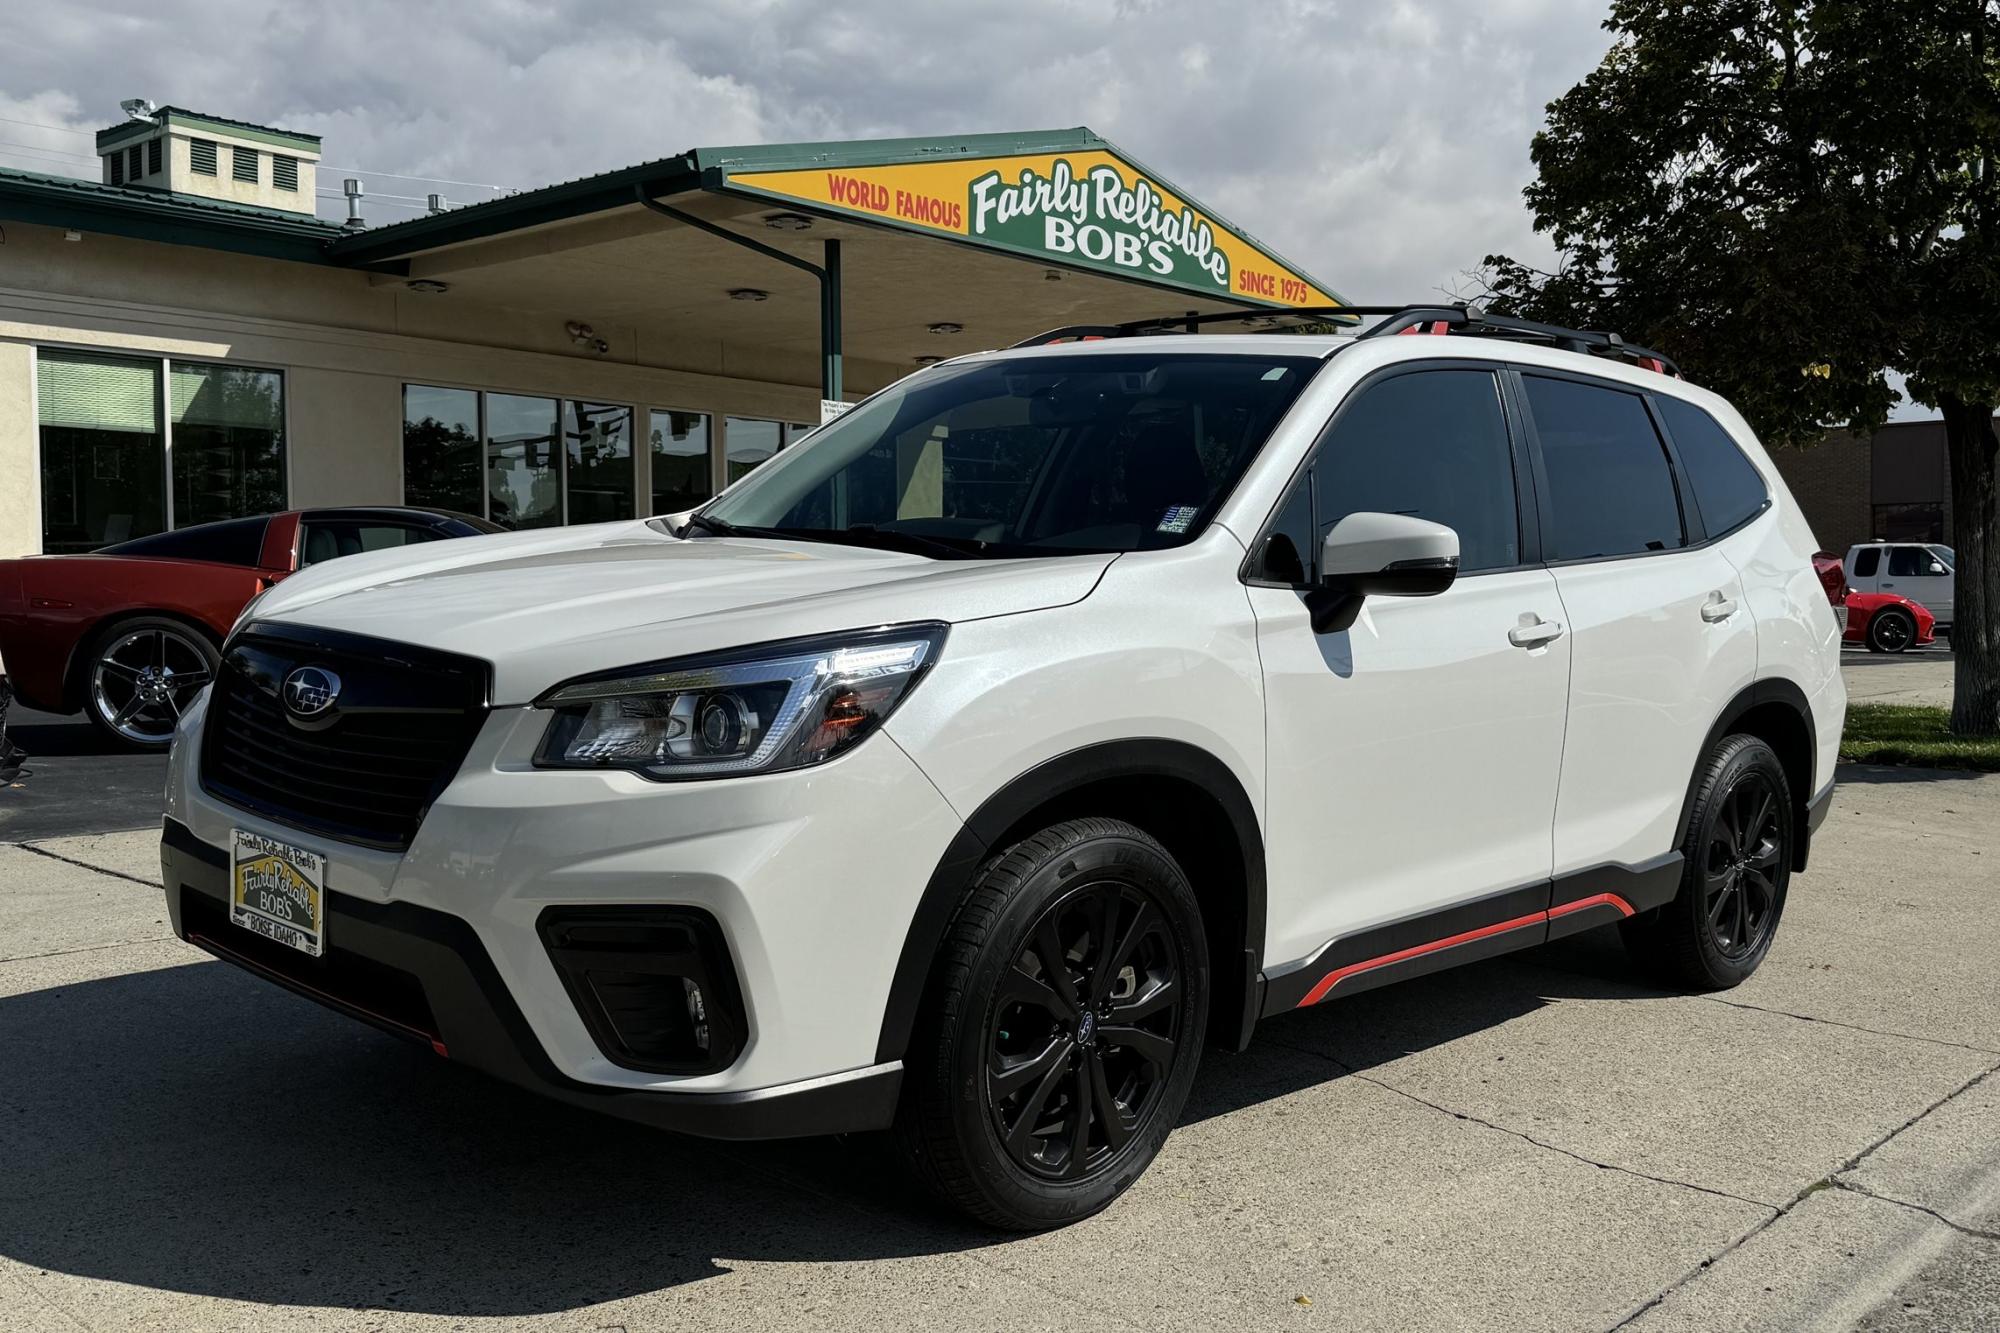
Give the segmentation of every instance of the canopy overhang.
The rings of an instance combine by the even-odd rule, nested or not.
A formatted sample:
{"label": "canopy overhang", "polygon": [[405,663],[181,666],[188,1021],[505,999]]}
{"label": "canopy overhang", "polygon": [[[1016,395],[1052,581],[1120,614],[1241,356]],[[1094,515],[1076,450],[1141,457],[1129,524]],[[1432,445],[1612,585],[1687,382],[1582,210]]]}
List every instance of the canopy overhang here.
{"label": "canopy overhang", "polygon": [[1344,304],[1331,290],[1086,129],[1031,134],[699,149],[677,157],[339,238],[327,248],[333,263],[371,269],[383,283],[430,280],[469,300],[633,328],[644,360],[753,378],[809,381],[815,362],[824,399],[877,388],[927,360],[1017,341],[1048,328],[1255,307],[1273,309]]}

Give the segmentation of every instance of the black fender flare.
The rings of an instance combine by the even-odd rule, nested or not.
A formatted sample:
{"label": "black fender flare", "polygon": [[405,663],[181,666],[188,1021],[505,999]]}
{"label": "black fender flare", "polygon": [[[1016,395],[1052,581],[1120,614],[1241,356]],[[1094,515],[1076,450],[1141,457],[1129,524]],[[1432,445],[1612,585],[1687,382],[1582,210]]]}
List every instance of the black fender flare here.
{"label": "black fender flare", "polygon": [[[1121,739],[1079,748],[1043,762],[1007,783],[981,803],[949,844],[926,885],[914,913],[892,979],[878,1040],[877,1064],[904,1057],[939,946],[969,883],[998,847],[998,841],[1035,809],[1085,786],[1107,780],[1141,777],[1177,778],[1199,788],[1223,807],[1242,853],[1245,976],[1240,1044],[1259,1012],[1260,971],[1265,930],[1266,884],[1264,845],[1255,806],[1232,770],[1216,756],[1190,743],[1166,739]],[[1231,1002],[1218,993],[1218,1005]]]}
{"label": "black fender flare", "polygon": [[[1777,703],[1797,714],[1804,727],[1808,742],[1807,772],[1809,781],[1817,765],[1817,736],[1810,703],[1802,689],[1790,680],[1773,677],[1757,680],[1734,696],[1717,716],[1697,752],[1695,772],[1691,773],[1678,820],[1673,848],[1678,850],[1685,841],[1700,776],[1700,765],[1717,744],[1735,728],[1735,724],[1754,708]],[[1793,792],[1798,837],[1793,868],[1802,871],[1806,865],[1811,829],[1804,815],[1817,792],[1808,790]]]}

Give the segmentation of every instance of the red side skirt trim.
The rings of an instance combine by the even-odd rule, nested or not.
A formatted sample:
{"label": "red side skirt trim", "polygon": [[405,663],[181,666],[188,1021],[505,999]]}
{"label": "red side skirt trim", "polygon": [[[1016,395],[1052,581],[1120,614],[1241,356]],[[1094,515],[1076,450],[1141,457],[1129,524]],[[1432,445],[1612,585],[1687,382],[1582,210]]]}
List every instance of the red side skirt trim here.
{"label": "red side skirt trim", "polygon": [[1307,1007],[1320,1001],[1346,978],[1476,940],[1541,924],[1575,912],[1599,906],[1613,906],[1623,918],[1634,915],[1634,910],[1626,900],[1614,893],[1604,893],[1558,905],[1554,908],[1482,927],[1345,966],[1328,973],[1308,991],[1297,1007]]}

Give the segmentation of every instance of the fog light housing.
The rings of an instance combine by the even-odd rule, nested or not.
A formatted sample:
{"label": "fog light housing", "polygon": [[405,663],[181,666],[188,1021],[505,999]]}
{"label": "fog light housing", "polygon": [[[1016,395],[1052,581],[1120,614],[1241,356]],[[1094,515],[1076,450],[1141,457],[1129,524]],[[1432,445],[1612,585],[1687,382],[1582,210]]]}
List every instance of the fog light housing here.
{"label": "fog light housing", "polygon": [[606,1058],[623,1067],[651,1072],[689,1074],[719,1071],[734,1061],[747,1039],[745,1015],[727,947],[718,923],[705,912],[688,906],[547,908],[538,921],[538,930],[576,1010]]}

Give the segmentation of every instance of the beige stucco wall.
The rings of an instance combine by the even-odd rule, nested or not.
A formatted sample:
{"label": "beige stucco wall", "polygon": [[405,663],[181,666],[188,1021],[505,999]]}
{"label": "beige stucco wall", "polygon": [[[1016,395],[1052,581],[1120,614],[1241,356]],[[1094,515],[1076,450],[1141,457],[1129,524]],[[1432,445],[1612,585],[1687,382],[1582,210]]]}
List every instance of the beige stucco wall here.
{"label": "beige stucco wall", "polygon": [[33,553],[40,549],[38,440],[34,427],[33,359],[31,349],[23,345],[0,343],[0,559]]}
{"label": "beige stucco wall", "polygon": [[248,364],[286,372],[290,504],[393,503],[401,500],[401,387],[407,382],[626,403],[639,409],[635,433],[643,456],[648,407],[707,413],[715,420],[715,468],[719,476],[726,415],[801,422],[818,420],[817,359],[777,356],[731,377],[637,363],[634,335],[603,357],[579,354],[550,315],[427,298],[358,273],[93,234],[71,243],[59,230],[9,223],[0,242],[0,555],[39,550],[38,438],[32,410],[33,348],[50,344]]}

